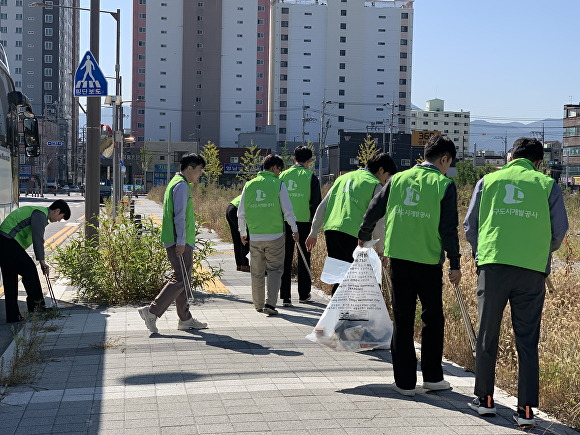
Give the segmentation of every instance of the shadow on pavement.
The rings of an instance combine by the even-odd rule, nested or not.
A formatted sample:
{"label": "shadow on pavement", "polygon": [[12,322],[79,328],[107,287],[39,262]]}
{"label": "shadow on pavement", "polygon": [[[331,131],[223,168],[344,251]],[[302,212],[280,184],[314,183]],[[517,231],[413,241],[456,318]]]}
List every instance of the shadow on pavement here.
{"label": "shadow on pavement", "polygon": [[[260,355],[274,354],[281,356],[287,356],[291,357],[304,355],[297,351],[278,349],[273,349],[251,341],[237,339],[226,335],[220,335],[197,330],[190,331],[190,335],[156,334],[151,334],[149,338],[168,338],[190,340],[196,340],[201,339],[207,344],[205,345],[247,354]],[[192,335],[197,334],[199,337]]]}

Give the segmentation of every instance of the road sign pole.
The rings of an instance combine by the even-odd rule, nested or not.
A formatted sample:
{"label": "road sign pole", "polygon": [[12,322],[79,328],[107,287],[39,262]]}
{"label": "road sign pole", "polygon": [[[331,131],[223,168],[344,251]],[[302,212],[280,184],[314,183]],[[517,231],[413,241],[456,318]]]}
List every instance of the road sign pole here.
{"label": "road sign pole", "polygon": [[[98,239],[99,191],[100,165],[100,131],[101,115],[100,111],[101,97],[89,97],[87,103],[87,136],[86,159],[85,212],[87,224],[85,233],[87,241],[95,245],[98,245]],[[93,55],[98,62],[99,55],[99,37],[100,15],[100,0],[91,0],[90,9],[90,48]]]}

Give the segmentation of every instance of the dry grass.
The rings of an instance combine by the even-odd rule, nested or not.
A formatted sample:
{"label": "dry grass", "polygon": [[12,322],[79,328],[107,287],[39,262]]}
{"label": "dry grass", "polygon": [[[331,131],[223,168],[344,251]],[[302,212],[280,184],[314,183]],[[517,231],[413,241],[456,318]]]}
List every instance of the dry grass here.
{"label": "dry grass", "polygon": [[[578,285],[578,267],[573,263],[580,259],[580,195],[567,195],[566,206],[570,223],[570,228],[564,244],[554,257],[554,270],[551,276],[556,292],[547,294],[544,309],[539,350],[540,364],[540,408],[574,428],[580,429],[580,342],[577,337],[580,329],[580,289]],[[446,282],[444,286],[444,308],[446,317],[445,342],[445,356],[469,371],[474,371],[474,362],[453,288]],[[229,201],[240,193],[242,189],[225,189],[212,186],[196,186],[194,197],[196,212],[200,214],[205,226],[217,232],[222,240],[232,240],[225,218],[225,211]],[[503,320],[496,372],[496,385],[513,395],[517,395],[517,356],[512,330],[510,313],[507,307]],[[477,304],[475,295],[476,281],[475,266],[462,230],[460,233],[463,278],[461,285],[464,297],[474,325],[477,330]],[[324,235],[320,233],[312,257],[312,272],[316,286],[329,293],[332,287],[319,281],[326,254]],[[458,203],[461,223],[465,215],[473,188],[467,187],[459,190]],[[149,194],[149,198],[162,202],[164,188],[158,188]],[[330,186],[324,185],[323,196]]]}

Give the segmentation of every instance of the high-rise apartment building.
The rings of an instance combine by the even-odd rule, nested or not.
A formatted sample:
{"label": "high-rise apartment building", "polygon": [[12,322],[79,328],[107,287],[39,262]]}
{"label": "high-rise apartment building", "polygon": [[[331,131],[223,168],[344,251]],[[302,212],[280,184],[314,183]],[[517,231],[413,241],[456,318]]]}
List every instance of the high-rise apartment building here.
{"label": "high-rise apartment building", "polygon": [[277,0],[272,7],[271,64],[270,123],[277,125],[280,141],[292,141],[294,136],[305,137],[305,141],[318,142],[321,135],[323,144],[338,143],[340,131],[364,131],[368,125],[393,125],[392,132],[409,132],[412,58],[413,12],[413,1],[315,0]]}
{"label": "high-rise apartment building", "polygon": [[139,147],[145,140],[160,141],[196,141],[202,145],[211,140],[220,146],[236,146],[239,133],[259,131],[266,126],[267,112],[269,33],[269,0],[156,1],[134,0],[133,100],[143,99],[144,103],[134,103],[132,109],[132,128]]}
{"label": "high-rise apartment building", "polygon": [[[79,0],[61,0],[57,2],[47,1],[45,7],[36,6],[34,2],[18,0],[0,0],[0,40],[6,51],[17,90],[22,91],[30,100],[34,113],[38,115],[41,122],[42,151],[45,156],[45,167],[43,172],[60,182],[75,182],[77,159],[75,155],[78,125],[78,112],[73,93],[73,75],[78,64],[79,48],[79,10],[57,7],[57,5],[72,7],[79,7]],[[22,165],[29,173],[23,173],[21,178],[29,178],[28,175],[41,175],[40,159],[31,159]],[[47,141],[63,143],[51,153],[46,148]],[[50,154],[52,158],[46,159],[46,154]]]}
{"label": "high-rise apartment building", "polygon": [[413,14],[413,1],[315,0],[238,0],[186,1],[134,0],[133,100],[146,100],[132,106],[132,128],[139,144],[147,140],[199,141],[202,145],[210,140],[222,147],[237,147],[239,134],[264,131],[268,124],[276,127],[279,143],[309,141],[337,144],[340,130],[360,131],[371,125],[393,124],[392,132],[409,132]]}
{"label": "high-rise apartment building", "polygon": [[563,123],[564,129],[562,149],[563,171],[563,176],[567,185],[579,184],[574,182],[575,177],[580,177],[580,104],[566,104],[564,107],[564,114]]}
{"label": "high-rise apartment building", "polygon": [[449,111],[445,111],[444,104],[444,100],[436,98],[426,101],[426,110],[411,110],[411,131],[438,131],[447,136],[454,141],[458,159],[462,159],[469,154],[470,122],[470,112],[461,111],[457,112]]}

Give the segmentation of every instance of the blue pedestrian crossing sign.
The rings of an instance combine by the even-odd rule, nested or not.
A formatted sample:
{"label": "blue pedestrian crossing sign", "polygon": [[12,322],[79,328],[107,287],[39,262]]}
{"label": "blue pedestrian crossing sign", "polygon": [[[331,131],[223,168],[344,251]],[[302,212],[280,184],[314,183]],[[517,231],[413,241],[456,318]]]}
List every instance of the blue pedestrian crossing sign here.
{"label": "blue pedestrian crossing sign", "polygon": [[76,97],[107,96],[107,82],[94,57],[90,51],[87,51],[81,60],[75,74],[74,81],[74,96]]}

